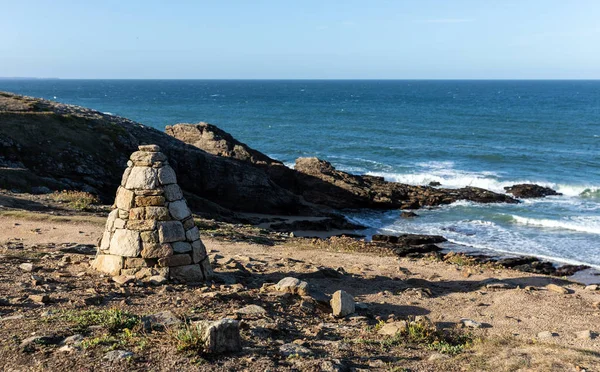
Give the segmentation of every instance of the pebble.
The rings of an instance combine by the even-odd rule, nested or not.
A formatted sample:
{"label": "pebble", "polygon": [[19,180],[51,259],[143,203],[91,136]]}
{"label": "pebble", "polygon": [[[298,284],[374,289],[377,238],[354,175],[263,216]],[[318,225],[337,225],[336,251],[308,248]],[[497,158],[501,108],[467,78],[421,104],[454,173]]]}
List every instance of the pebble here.
{"label": "pebble", "polygon": [[598,290],[599,286],[596,284],[591,284],[593,285],[589,285],[585,287],[585,290],[589,290],[594,291]]}
{"label": "pebble", "polygon": [[112,362],[118,361],[123,359],[133,357],[134,355],[133,353],[128,351],[122,350],[114,350],[106,353],[103,358],[105,360]]}
{"label": "pebble", "polygon": [[313,354],[313,352],[309,349],[303,346],[297,344],[291,343],[286,343],[288,344],[281,345],[279,349],[280,353],[285,357],[296,356],[302,357],[305,356],[309,356]]}
{"label": "pebble", "polygon": [[136,276],[119,275],[118,276],[114,276],[113,275],[112,280],[118,284],[123,285],[134,282],[136,278],[134,277]]}
{"label": "pebble", "polygon": [[44,294],[45,295],[30,295],[28,298],[34,302],[40,304],[45,304],[51,301],[49,296]]}
{"label": "pebble", "polygon": [[461,319],[461,323],[466,327],[473,328],[482,328],[482,323],[469,319]]}
{"label": "pebble", "polygon": [[236,310],[236,313],[246,315],[262,315],[267,313],[267,312],[263,307],[256,305],[251,304],[244,307],[240,309]]}
{"label": "pebble", "polygon": [[34,271],[34,267],[32,263],[22,263],[19,267],[22,271],[29,272],[30,272]]}
{"label": "pebble", "polygon": [[383,335],[387,335],[392,336],[399,332],[401,333],[406,331],[408,327],[408,325],[406,321],[397,321],[393,322],[387,323],[385,325],[378,330],[378,334]]}

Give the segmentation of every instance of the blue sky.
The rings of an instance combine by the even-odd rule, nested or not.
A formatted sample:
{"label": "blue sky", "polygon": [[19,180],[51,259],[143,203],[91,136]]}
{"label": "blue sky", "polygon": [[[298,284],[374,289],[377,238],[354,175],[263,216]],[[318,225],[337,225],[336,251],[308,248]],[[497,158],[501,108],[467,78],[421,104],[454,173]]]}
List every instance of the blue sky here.
{"label": "blue sky", "polygon": [[331,79],[350,78],[373,79],[524,79],[600,79],[600,0],[493,0],[335,1],[322,0],[222,1],[52,0],[0,0],[0,76],[58,77],[63,78],[318,78]]}

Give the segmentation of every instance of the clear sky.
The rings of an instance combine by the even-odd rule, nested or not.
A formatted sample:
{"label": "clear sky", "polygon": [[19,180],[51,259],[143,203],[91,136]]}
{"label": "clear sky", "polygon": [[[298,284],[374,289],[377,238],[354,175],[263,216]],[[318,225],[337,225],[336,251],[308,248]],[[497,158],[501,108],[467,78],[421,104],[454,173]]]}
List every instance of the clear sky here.
{"label": "clear sky", "polygon": [[80,78],[273,78],[452,79],[569,78],[600,79],[600,0],[393,0],[389,1],[371,0],[270,0],[171,1],[135,0],[0,0],[0,76]]}

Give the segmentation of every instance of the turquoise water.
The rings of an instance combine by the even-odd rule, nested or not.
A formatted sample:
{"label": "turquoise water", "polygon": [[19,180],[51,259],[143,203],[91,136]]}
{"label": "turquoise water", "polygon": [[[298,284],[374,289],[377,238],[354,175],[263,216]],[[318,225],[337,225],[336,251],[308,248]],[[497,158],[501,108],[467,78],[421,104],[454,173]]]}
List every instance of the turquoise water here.
{"label": "turquoise water", "polygon": [[479,205],[461,202],[440,208],[419,211],[420,219],[400,220],[398,211],[353,213],[351,217],[387,233],[412,232],[440,233],[456,243],[486,251],[532,254],[564,262],[589,264],[600,267],[600,81],[256,81],[66,80],[0,80],[0,90],[57,100],[127,117],[158,129],[173,123],[207,121],[219,126],[247,144],[291,166],[298,156],[316,156],[330,161],[340,169],[355,173],[381,175],[390,180],[414,184],[438,181],[447,187],[478,186],[501,192],[505,186],[523,182],[532,182],[555,188],[565,196],[526,201],[518,205]]}

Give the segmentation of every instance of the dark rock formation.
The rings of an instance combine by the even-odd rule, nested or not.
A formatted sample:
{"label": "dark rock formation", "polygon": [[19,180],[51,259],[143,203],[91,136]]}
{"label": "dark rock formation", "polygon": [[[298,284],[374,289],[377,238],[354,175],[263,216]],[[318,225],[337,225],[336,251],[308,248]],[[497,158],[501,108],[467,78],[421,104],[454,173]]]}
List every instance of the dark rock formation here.
{"label": "dark rock formation", "polygon": [[534,184],[517,184],[512,186],[503,188],[507,191],[506,192],[511,194],[518,198],[539,198],[547,196],[556,195],[562,195],[562,193],[559,193],[554,190],[550,188],[541,186]]}
{"label": "dark rock formation", "polygon": [[340,216],[330,217],[315,220],[298,220],[291,222],[278,222],[270,224],[269,228],[275,231],[285,231],[289,232],[298,231],[321,231],[344,230],[356,230],[365,229],[365,226],[352,223]]}
{"label": "dark rock formation", "polygon": [[381,242],[394,244],[401,245],[409,245],[407,246],[415,245],[432,244],[445,242],[448,240],[442,236],[436,235],[409,234],[403,234],[398,236],[388,235],[383,235],[377,234],[372,236],[372,242]]}
{"label": "dark rock formation", "polygon": [[416,186],[385,181],[382,177],[352,175],[335,169],[329,162],[315,158],[298,158],[296,162],[295,169],[301,174],[296,177],[298,185],[302,185],[301,190],[293,190],[300,193],[309,202],[331,206],[335,208],[368,208],[391,209],[397,208],[408,209],[415,209],[427,206],[434,206],[452,203],[459,200],[466,200],[483,203],[517,203],[518,201],[506,195],[496,193],[476,187],[467,187],[456,189],[435,188],[428,186]]}
{"label": "dark rock formation", "polygon": [[187,199],[193,209],[196,201],[203,206],[233,210],[266,213],[315,215],[315,208],[305,206],[299,197],[275,184],[263,170],[235,160],[210,154],[193,146],[184,143],[171,136],[127,119],[80,107],[6,93],[0,93],[0,188],[30,191],[34,187],[45,186],[53,190],[74,189],[89,191],[99,195],[107,202],[113,198],[129,156],[141,144],[158,144],[177,173],[179,183],[186,193],[193,196]]}

